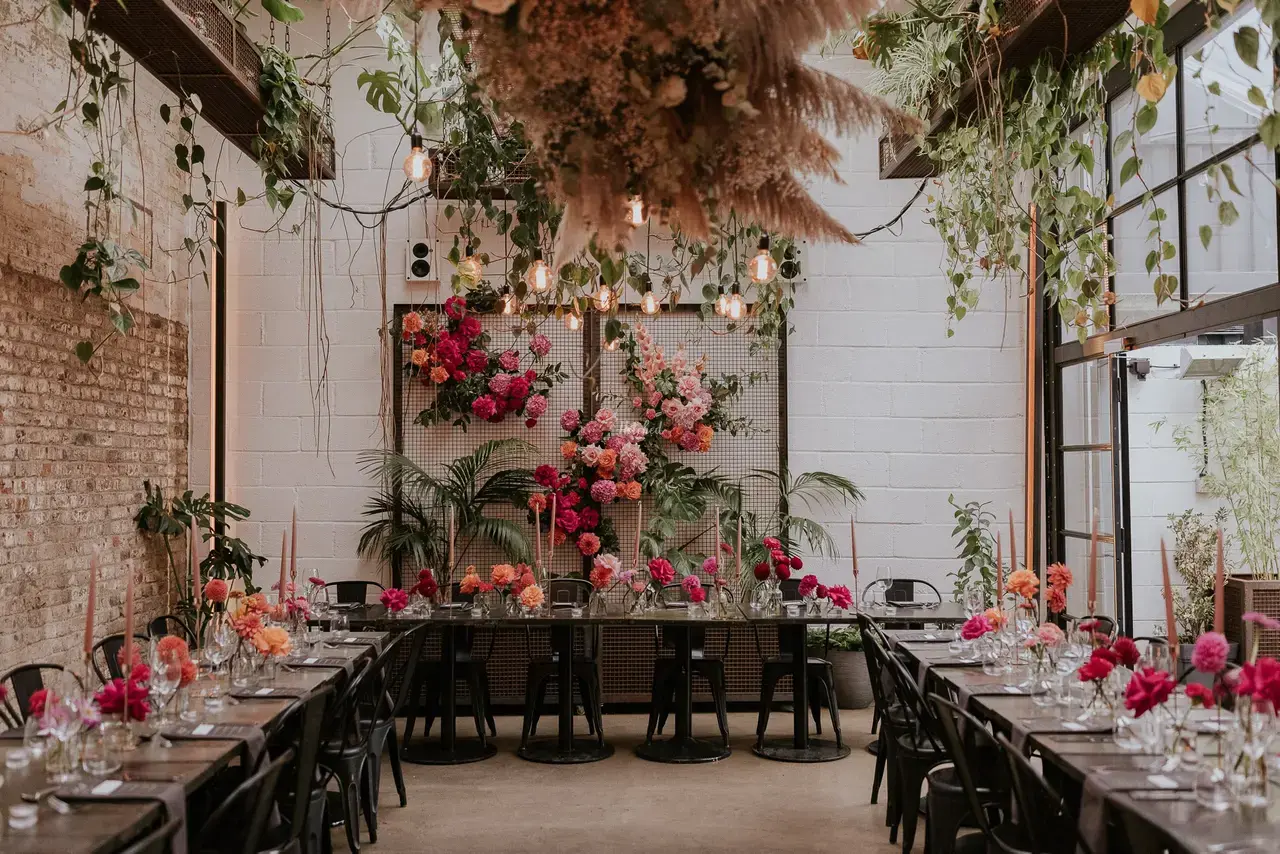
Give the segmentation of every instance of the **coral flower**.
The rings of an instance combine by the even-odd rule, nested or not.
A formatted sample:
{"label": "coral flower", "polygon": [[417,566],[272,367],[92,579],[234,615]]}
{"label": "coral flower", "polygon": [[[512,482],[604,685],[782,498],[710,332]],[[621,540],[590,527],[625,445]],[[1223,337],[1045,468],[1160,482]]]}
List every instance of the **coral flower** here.
{"label": "coral flower", "polygon": [[428,364],[429,360],[429,355],[426,349],[414,349],[411,354],[411,363],[416,367],[421,368]]}
{"label": "coral flower", "polygon": [[402,320],[402,326],[405,331],[411,334],[415,334],[423,329],[423,319],[419,313],[411,311],[405,314]]}
{"label": "coral flower", "polygon": [[578,445],[572,441],[567,441],[561,444],[560,449],[561,456],[567,460],[572,460],[576,455]]}
{"label": "coral flower", "polygon": [[494,585],[500,587],[504,587],[514,582],[518,576],[515,567],[509,564],[499,564],[492,567],[491,574],[491,580]]}
{"label": "coral flower", "polygon": [[1004,615],[999,608],[993,607],[986,610],[983,615],[994,630],[998,630],[1004,626],[1006,619]]}
{"label": "coral flower", "polygon": [[1051,586],[1046,596],[1046,605],[1050,613],[1057,614],[1063,613],[1066,609],[1067,605],[1065,593],[1061,588]]}
{"label": "coral flower", "polygon": [[618,493],[624,498],[628,500],[637,500],[641,497],[642,491],[641,484],[637,481],[632,480],[618,484]]}
{"label": "coral flower", "polygon": [[1039,582],[1034,572],[1027,569],[1019,569],[1010,574],[1006,586],[1007,591],[1018,595],[1027,600],[1034,598],[1038,590]]}
{"label": "coral flower", "polygon": [[577,543],[578,550],[585,556],[589,557],[595,555],[599,550],[601,546],[601,542],[598,536],[592,533],[584,533],[579,536]]}
{"label": "coral flower", "polygon": [[263,593],[259,592],[245,597],[242,604],[243,609],[248,613],[255,614],[260,614],[268,612],[269,606],[266,597]]}
{"label": "coral flower", "polygon": [[613,577],[613,570],[606,564],[597,563],[593,567],[589,575],[589,579],[595,589],[600,590],[608,586]]}
{"label": "coral flower", "polygon": [[470,595],[477,591],[482,580],[476,572],[474,566],[468,566],[463,577],[460,582],[459,589],[461,593]]}
{"label": "coral flower", "polygon": [[203,589],[203,595],[205,600],[213,604],[220,604],[225,603],[228,597],[229,588],[225,580],[217,578],[211,578],[205,585]]}
{"label": "coral flower", "polygon": [[247,613],[233,619],[233,627],[241,639],[250,640],[263,629],[262,621],[259,615],[255,613]]}
{"label": "coral flower", "polygon": [[156,648],[159,655],[164,659],[182,661],[190,659],[190,653],[187,642],[179,636],[167,635],[157,641]]}
{"label": "coral flower", "polygon": [[541,493],[535,493],[530,496],[527,503],[530,510],[540,513],[545,511],[548,503],[546,496]]}
{"label": "coral flower", "polygon": [[1049,566],[1047,570],[1048,583],[1050,587],[1064,590],[1070,586],[1073,582],[1073,576],[1071,571],[1064,563],[1054,563]]}
{"label": "coral flower", "polygon": [[544,599],[544,594],[541,588],[535,584],[531,584],[523,589],[520,594],[520,600],[522,605],[526,608],[532,610],[542,606]]}
{"label": "coral flower", "polygon": [[291,642],[287,630],[277,626],[271,626],[263,629],[253,637],[252,642],[260,654],[276,657],[286,656],[291,650]]}
{"label": "coral flower", "polygon": [[430,370],[429,374],[429,378],[433,383],[442,384],[446,382],[450,377],[450,373],[445,367],[437,365]]}

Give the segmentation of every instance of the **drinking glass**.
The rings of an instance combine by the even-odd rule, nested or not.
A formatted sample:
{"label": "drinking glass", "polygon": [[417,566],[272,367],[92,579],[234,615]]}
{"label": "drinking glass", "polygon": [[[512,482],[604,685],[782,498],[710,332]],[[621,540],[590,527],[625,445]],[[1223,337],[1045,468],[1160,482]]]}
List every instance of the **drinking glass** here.
{"label": "drinking glass", "polygon": [[877,598],[881,605],[883,611],[886,615],[896,613],[896,609],[892,604],[888,598],[889,590],[892,584],[892,569],[887,566],[881,566],[876,569]]}
{"label": "drinking glass", "polygon": [[149,681],[150,691],[154,699],[157,712],[154,722],[157,727],[170,723],[172,719],[169,713],[168,704],[176,692],[181,681],[182,663],[176,651],[163,649],[158,640],[153,640],[150,649],[150,666],[151,672]]}
{"label": "drinking glass", "polygon": [[349,619],[346,611],[337,611],[332,614],[330,618],[330,632],[335,634],[348,631],[349,625]]}
{"label": "drinking glass", "polygon": [[211,685],[205,699],[206,708],[215,711],[221,708],[223,703],[219,675],[222,664],[228,660],[235,650],[237,638],[235,630],[228,615],[224,613],[217,613],[204,626],[202,649],[203,655],[211,670]]}
{"label": "drinking glass", "polygon": [[1170,652],[1170,648],[1166,644],[1149,643],[1146,652],[1141,658],[1138,665],[1139,669],[1148,667],[1177,676],[1173,671]]}
{"label": "drinking glass", "polygon": [[47,750],[46,765],[50,782],[59,784],[69,782],[78,777],[78,760],[76,739],[82,728],[83,701],[73,689],[48,699],[40,722],[41,728],[50,738]]}

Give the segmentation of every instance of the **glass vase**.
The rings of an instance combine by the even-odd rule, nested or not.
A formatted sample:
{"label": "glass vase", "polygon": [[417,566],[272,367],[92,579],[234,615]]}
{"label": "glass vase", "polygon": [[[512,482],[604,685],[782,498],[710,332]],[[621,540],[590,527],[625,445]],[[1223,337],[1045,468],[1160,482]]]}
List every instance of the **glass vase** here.
{"label": "glass vase", "polygon": [[51,783],[60,784],[71,782],[78,777],[80,756],[80,738],[78,733],[65,740],[52,737],[48,739],[45,755],[46,774]]}
{"label": "glass vase", "polygon": [[1114,698],[1106,679],[1101,681],[1088,684],[1088,692],[1082,712],[1077,718],[1078,722],[1094,724],[1101,726],[1112,720],[1115,714]]}
{"label": "glass vase", "polygon": [[597,589],[593,589],[588,604],[588,616],[593,617],[602,617],[606,615],[608,611],[608,604],[603,590]]}
{"label": "glass vase", "polygon": [[1199,768],[1196,774],[1195,785],[1195,797],[1198,805],[1217,812],[1226,811],[1235,805],[1236,799],[1224,749],[1224,740],[1220,734],[1215,734],[1210,738],[1205,740],[1203,748],[1198,748],[1199,755],[1198,760]]}
{"label": "glass vase", "polygon": [[521,615],[521,605],[518,597],[512,594],[508,594],[505,598],[504,603],[504,612],[509,617],[515,617]]}
{"label": "glass vase", "polygon": [[107,722],[103,722],[86,730],[82,741],[81,766],[85,772],[93,776],[102,777],[113,773],[121,768],[122,763],[113,743]]}
{"label": "glass vase", "polygon": [[1241,719],[1238,725],[1231,730],[1226,739],[1226,757],[1231,785],[1236,801],[1242,809],[1264,809],[1269,805],[1270,792],[1267,762],[1272,736],[1262,716],[1252,714],[1249,702],[1241,702]]}
{"label": "glass vase", "polygon": [[1055,705],[1057,701],[1054,692],[1054,686],[1057,676],[1056,668],[1048,656],[1044,656],[1035,660],[1032,665],[1028,689],[1034,704],[1040,707],[1046,707]]}
{"label": "glass vase", "polygon": [[134,731],[134,722],[125,723],[122,719],[104,719],[99,725],[103,732],[103,736],[109,748],[115,755],[134,750],[138,747],[138,739]]}

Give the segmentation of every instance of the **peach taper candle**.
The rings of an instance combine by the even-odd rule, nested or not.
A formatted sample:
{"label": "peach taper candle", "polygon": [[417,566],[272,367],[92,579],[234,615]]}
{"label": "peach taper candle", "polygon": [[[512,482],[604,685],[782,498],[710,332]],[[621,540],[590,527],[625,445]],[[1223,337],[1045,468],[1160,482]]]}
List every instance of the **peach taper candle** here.
{"label": "peach taper candle", "polygon": [[1166,628],[1166,636],[1170,650],[1172,664],[1178,667],[1178,639],[1174,609],[1174,600],[1167,553],[1165,542],[1161,537],[1162,584],[1165,608]]}

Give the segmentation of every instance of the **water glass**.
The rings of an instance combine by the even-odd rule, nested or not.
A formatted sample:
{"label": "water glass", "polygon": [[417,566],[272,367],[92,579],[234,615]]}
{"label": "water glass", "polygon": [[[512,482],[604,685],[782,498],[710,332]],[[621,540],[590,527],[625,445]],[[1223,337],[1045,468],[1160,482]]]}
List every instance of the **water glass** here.
{"label": "water glass", "polygon": [[329,627],[331,633],[339,633],[348,631],[349,627],[349,618],[345,611],[337,611],[330,616]]}
{"label": "water glass", "polygon": [[8,809],[8,827],[15,830],[23,830],[35,827],[38,821],[38,805],[24,802],[10,805]]}
{"label": "water glass", "polygon": [[87,730],[82,743],[81,765],[84,771],[93,776],[106,776],[118,770],[122,764],[120,759],[115,753],[109,731],[109,727],[102,723]]}
{"label": "water glass", "polygon": [[884,614],[893,614],[897,611],[888,598],[889,591],[893,581],[891,568],[887,566],[879,566],[876,571],[876,582],[877,590],[876,597]]}

